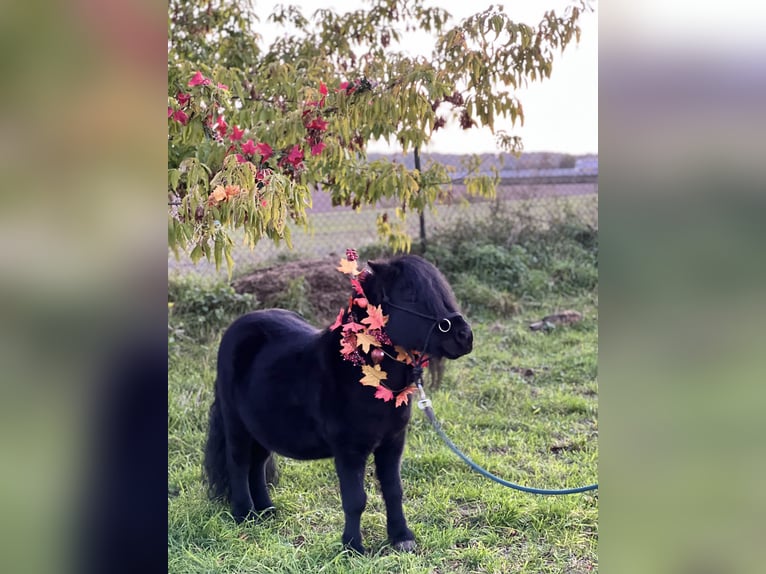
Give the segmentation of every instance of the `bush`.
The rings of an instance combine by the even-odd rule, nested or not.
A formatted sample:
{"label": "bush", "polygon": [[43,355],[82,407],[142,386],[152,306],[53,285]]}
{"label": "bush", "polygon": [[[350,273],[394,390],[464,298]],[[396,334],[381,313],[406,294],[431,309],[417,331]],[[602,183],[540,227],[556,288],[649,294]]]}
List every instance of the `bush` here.
{"label": "bush", "polygon": [[236,293],[230,285],[225,282],[204,280],[193,276],[189,276],[168,281],[168,297],[169,309],[168,324],[170,345],[185,340],[197,342],[207,342],[218,335],[237,317],[259,307],[254,295]]}
{"label": "bush", "polygon": [[453,289],[457,298],[461,304],[463,311],[473,315],[487,313],[494,315],[507,315],[518,311],[518,303],[508,291],[491,287],[484,283],[476,276],[469,274],[460,274],[453,283]]}
{"label": "bush", "polygon": [[[452,283],[458,297],[463,305],[477,307],[480,297],[491,298],[492,289],[502,299],[508,298],[516,309],[518,300],[539,300],[551,295],[575,295],[596,289],[598,284],[597,260],[598,256],[598,233],[596,229],[567,220],[557,221],[544,228],[534,225],[522,215],[518,216],[499,209],[486,219],[463,219],[449,228],[443,228],[432,237],[426,256],[437,265]],[[467,276],[473,277],[477,281],[468,281]],[[499,306],[508,309],[508,304]]]}

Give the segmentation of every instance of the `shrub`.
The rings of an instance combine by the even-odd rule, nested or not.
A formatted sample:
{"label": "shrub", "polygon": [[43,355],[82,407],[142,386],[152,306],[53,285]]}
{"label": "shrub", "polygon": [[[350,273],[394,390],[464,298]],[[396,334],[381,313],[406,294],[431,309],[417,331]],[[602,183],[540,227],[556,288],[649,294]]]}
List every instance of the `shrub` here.
{"label": "shrub", "polygon": [[481,281],[478,277],[467,273],[459,275],[453,283],[453,289],[457,298],[460,302],[464,312],[474,315],[484,314],[497,315],[505,315],[515,313],[518,308],[517,302],[509,292],[501,289],[494,288]]}
{"label": "shrub", "polygon": [[169,317],[168,315],[169,343],[173,344],[185,340],[197,342],[207,342],[217,335],[237,317],[259,307],[254,295],[236,293],[229,284],[218,281],[211,281],[191,276],[169,280],[168,287]]}
{"label": "shrub", "polygon": [[[494,290],[501,298],[509,297],[515,309],[519,300],[539,300],[550,295],[574,295],[597,288],[598,231],[584,224],[573,223],[572,218],[552,222],[545,227],[535,225],[522,214],[511,214],[501,208],[484,219],[462,219],[448,228],[441,228],[431,239],[426,256],[440,268],[452,283],[463,306],[481,307],[479,298],[491,298],[490,291]],[[475,278],[478,282],[468,280],[467,276]],[[477,287],[479,283],[489,289]]]}

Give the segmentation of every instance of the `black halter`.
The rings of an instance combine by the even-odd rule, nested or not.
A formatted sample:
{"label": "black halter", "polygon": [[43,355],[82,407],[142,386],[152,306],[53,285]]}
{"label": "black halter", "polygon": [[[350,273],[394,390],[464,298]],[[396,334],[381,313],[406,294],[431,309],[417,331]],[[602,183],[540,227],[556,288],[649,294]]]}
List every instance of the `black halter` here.
{"label": "black halter", "polygon": [[459,312],[455,312],[446,317],[440,318],[425,314],[420,312],[391,302],[387,295],[384,294],[382,302],[389,306],[406,312],[434,322],[434,326],[438,327],[442,333],[446,333],[450,331],[452,326],[452,319],[463,316]]}
{"label": "black halter", "polygon": [[384,293],[382,303],[394,308],[405,312],[428,320],[432,322],[427,335],[418,359],[413,361],[413,371],[411,375],[411,384],[419,380],[422,376],[423,363],[427,360],[426,350],[431,337],[436,327],[443,333],[447,333],[451,330],[452,324],[452,320],[463,316],[458,312],[454,312],[443,318],[435,317],[391,302],[387,295]]}

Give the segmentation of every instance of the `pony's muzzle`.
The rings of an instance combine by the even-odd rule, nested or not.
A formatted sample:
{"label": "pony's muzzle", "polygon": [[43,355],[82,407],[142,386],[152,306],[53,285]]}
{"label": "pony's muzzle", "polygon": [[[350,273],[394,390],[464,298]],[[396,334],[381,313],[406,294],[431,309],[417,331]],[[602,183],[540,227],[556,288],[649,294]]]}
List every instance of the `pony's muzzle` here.
{"label": "pony's muzzle", "polygon": [[472,349],[473,338],[473,334],[471,328],[466,324],[464,324],[458,327],[457,327],[454,335],[456,340],[460,345],[466,349],[466,353]]}

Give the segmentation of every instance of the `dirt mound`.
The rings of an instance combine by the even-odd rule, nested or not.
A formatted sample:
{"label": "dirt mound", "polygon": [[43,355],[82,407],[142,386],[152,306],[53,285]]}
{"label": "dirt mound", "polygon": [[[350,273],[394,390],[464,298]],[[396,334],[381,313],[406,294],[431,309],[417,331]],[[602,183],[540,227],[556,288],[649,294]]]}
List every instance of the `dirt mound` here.
{"label": "dirt mound", "polygon": [[347,304],[350,288],[348,277],[336,270],[338,263],[337,259],[326,258],[314,260],[290,262],[258,270],[248,275],[236,279],[233,283],[234,290],[239,293],[253,293],[267,307],[273,306],[283,299],[290,283],[301,277],[305,280],[306,290],[305,294],[314,316],[319,326],[325,326],[334,320],[340,308]]}

